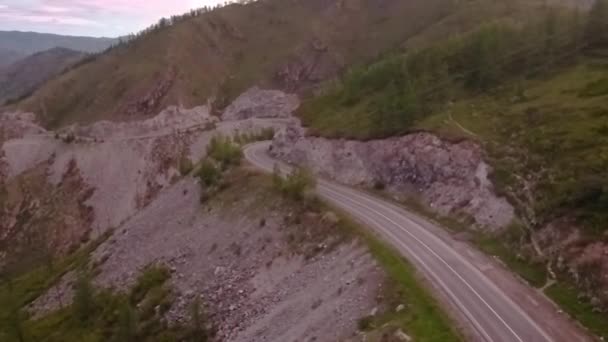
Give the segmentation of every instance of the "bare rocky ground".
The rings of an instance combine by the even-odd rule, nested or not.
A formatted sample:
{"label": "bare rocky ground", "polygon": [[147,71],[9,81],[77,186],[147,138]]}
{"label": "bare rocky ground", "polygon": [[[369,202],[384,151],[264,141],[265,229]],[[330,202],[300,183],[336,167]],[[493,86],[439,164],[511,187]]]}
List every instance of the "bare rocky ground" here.
{"label": "bare rocky ground", "polygon": [[[326,219],[323,213],[303,212],[287,204],[260,183],[267,179],[248,172],[234,180],[233,186],[205,205],[200,204],[200,186],[194,178],[180,176],[179,165],[182,159],[201,160],[210,139],[217,134],[256,133],[267,127],[282,128],[292,119],[283,114],[241,120],[221,121],[210,115],[207,106],[190,109],[170,107],[152,119],[122,123],[99,122],[89,126],[72,126],[56,133],[47,131],[35,123],[33,115],[25,113],[10,113],[1,116],[2,139],[0,153],[0,172],[3,188],[10,189],[0,215],[3,223],[10,222],[10,227],[1,226],[2,246],[26,240],[31,236],[45,236],[44,248],[60,254],[68,253],[73,247],[114,227],[114,235],[94,252],[92,263],[98,265],[99,272],[95,281],[100,286],[125,290],[148,264],[162,264],[171,269],[175,303],[166,318],[170,322],[187,321],[189,308],[195,297],[201,297],[210,320],[218,330],[218,339],[232,341],[331,341],[364,338],[357,335],[357,322],[360,318],[382,309],[381,295],[385,275],[362,244],[342,236],[333,229],[334,221]],[[71,302],[74,273],[68,273],[42,296],[32,303],[29,309],[38,317]],[[254,89],[251,98],[241,97],[238,111],[247,111],[245,102],[258,109],[276,107],[274,113],[294,110],[294,97],[272,91],[270,101]],[[4,261],[9,253],[3,248],[0,258]]]}
{"label": "bare rocky ground", "polygon": [[[113,238],[96,252],[97,260],[110,256],[102,266],[98,282],[102,285],[123,288],[133,282],[138,270],[151,263],[161,263],[167,265],[173,273],[172,282],[179,298],[169,314],[169,319],[180,321],[189,319],[185,314],[189,305],[198,295],[206,305],[210,319],[218,326],[221,339],[233,341],[292,341],[313,338],[324,341],[342,340],[356,331],[356,321],[374,309],[382,284],[383,274],[365,249],[353,242],[341,244],[331,250],[325,250],[331,243],[331,224],[323,222],[320,216],[304,216],[296,218],[298,214],[260,186],[260,178],[253,175],[249,181],[242,179],[207,206],[201,208],[199,187],[193,179],[186,179],[165,192],[154,202],[122,227]],[[318,231],[325,231],[320,239]]]}
{"label": "bare rocky ground", "polygon": [[222,115],[223,120],[241,120],[254,117],[261,118],[291,118],[292,112],[296,110],[300,103],[297,95],[291,95],[275,90],[263,90],[255,87],[240,95],[234,102],[228,106]]}
{"label": "bare rocky ground", "polygon": [[[218,329],[218,339],[229,341],[334,341],[356,338],[357,320],[378,309],[384,280],[383,272],[363,246],[355,241],[341,237],[330,222],[317,213],[304,213],[289,205],[270,191],[266,179],[252,173],[240,175],[233,186],[204,206],[199,203],[200,186],[195,179],[188,177],[162,192],[151,204],[124,224],[94,253],[93,264],[100,264],[97,285],[123,290],[133,285],[139,272],[152,263],[164,265],[171,270],[175,301],[167,317],[170,322],[188,322],[190,304],[198,297],[205,304],[208,317]],[[33,312],[47,312],[70,302],[72,274],[68,274],[60,284],[33,303]]]}
{"label": "bare rocky ground", "polygon": [[[59,183],[70,162],[74,161],[86,185],[96,190],[85,204],[93,208],[94,215],[91,227],[95,236],[109,228],[117,227],[148,204],[163,189],[175,182],[180,177],[178,168],[181,158],[189,158],[194,161],[198,160],[204,155],[206,145],[213,135],[220,133],[230,135],[236,131],[254,133],[266,127],[278,127],[283,122],[270,120],[250,120],[221,123],[210,115],[207,107],[199,107],[191,110],[170,108],[153,118],[139,122],[119,123],[100,122],[86,127],[72,127],[58,139],[55,134],[38,127],[34,135],[23,129],[11,129],[10,139],[3,143],[0,163],[7,182],[26,171],[44,163],[48,164],[48,181],[55,185]],[[19,120],[6,120],[14,126],[36,127],[27,114],[23,114]],[[76,137],[72,143],[65,142],[66,133]],[[10,117],[18,117],[16,113]]]}

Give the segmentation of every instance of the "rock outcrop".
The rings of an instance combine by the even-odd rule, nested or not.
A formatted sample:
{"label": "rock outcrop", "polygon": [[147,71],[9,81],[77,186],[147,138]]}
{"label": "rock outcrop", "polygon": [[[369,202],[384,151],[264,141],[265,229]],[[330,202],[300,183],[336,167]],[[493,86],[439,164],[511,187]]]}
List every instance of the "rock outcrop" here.
{"label": "rock outcrop", "polygon": [[322,81],[336,76],[339,71],[343,69],[344,64],[338,56],[332,55],[327,45],[321,39],[315,39],[302,45],[292,54],[288,60],[276,73],[274,78],[280,88],[287,91],[301,93],[317,87]]}
{"label": "rock outcrop", "polygon": [[496,195],[488,178],[490,167],[484,162],[481,148],[473,142],[465,141],[458,143],[447,142],[429,133],[419,133],[387,139],[364,142],[345,140],[331,140],[323,138],[305,136],[304,130],[297,126],[290,126],[277,134],[271,148],[271,153],[276,157],[287,162],[309,167],[315,172],[346,184],[385,188],[394,194],[418,195],[425,204],[442,215],[454,214],[471,216],[479,227],[494,230],[507,226],[514,217],[514,209],[506,200]]}
{"label": "rock outcrop", "polygon": [[608,312],[608,243],[605,239],[590,239],[577,222],[573,219],[562,218],[551,222],[535,232],[536,239],[547,258],[551,261],[553,270],[557,273],[571,278],[578,288],[578,299],[591,305],[593,311],[602,312]]}
{"label": "rock outcrop", "polygon": [[288,118],[294,110],[299,106],[299,100],[297,96],[288,94],[277,90],[264,90],[257,87],[253,87],[241,95],[230,105],[226,109],[222,115],[223,120],[242,120],[252,118]]}

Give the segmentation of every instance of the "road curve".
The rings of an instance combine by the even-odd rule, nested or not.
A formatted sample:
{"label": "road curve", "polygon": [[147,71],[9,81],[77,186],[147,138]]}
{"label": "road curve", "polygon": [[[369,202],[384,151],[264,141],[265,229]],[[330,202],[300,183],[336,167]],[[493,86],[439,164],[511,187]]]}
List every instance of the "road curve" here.
{"label": "road curve", "polygon": [[[364,192],[323,180],[317,180],[317,192],[325,200],[345,211],[370,228],[374,229],[384,239],[391,244],[418,268],[444,295],[473,329],[477,340],[492,342],[561,342],[584,341],[588,339],[578,334],[563,334],[547,333],[544,322],[537,322],[479,269],[450,245],[423,226],[419,220],[402,208]],[[278,162],[268,155],[269,142],[262,142],[246,146],[244,152],[246,159],[255,166],[270,173]],[[289,167],[281,165],[282,169]]]}

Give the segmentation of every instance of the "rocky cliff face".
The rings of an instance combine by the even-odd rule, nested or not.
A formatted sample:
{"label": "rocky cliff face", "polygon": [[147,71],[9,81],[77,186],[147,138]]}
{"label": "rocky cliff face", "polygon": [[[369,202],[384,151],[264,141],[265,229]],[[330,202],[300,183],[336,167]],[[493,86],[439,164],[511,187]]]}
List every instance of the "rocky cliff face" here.
{"label": "rocky cliff face", "polygon": [[573,219],[562,218],[548,224],[536,232],[535,236],[539,245],[552,265],[553,270],[558,274],[572,279],[578,290],[578,299],[589,303],[596,312],[608,312],[608,242],[604,233],[604,239],[590,239]]}
{"label": "rocky cliff face", "polygon": [[469,141],[457,143],[446,142],[431,134],[419,133],[389,139],[364,142],[344,140],[333,140],[305,136],[303,128],[293,125],[276,134],[271,153],[276,157],[287,162],[312,168],[315,172],[346,184],[385,188],[393,194],[417,195],[432,209],[443,215],[453,214],[460,215],[464,214],[473,218],[477,226],[492,230],[497,230],[507,226],[514,217],[514,209],[506,200],[496,195],[488,178],[489,166],[483,161],[481,147]]}
{"label": "rocky cliff face", "polygon": [[299,100],[297,96],[288,94],[275,90],[263,90],[257,87],[253,87],[238,97],[232,104],[227,107],[222,115],[223,120],[242,120],[252,118],[288,118],[294,110],[299,106]]}

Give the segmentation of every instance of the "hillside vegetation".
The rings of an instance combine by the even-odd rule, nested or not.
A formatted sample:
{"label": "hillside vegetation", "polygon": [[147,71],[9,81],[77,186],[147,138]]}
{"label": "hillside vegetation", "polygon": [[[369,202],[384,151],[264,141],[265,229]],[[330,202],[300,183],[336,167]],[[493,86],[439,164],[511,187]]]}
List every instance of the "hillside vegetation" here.
{"label": "hillside vegetation", "polygon": [[346,66],[360,64],[375,58],[388,51],[404,47],[410,39],[412,44],[421,44],[439,34],[467,29],[482,18],[517,16],[533,12],[539,3],[479,0],[465,2],[450,0],[408,1],[388,0],[379,5],[376,1],[366,0],[347,1],[303,0],[293,1],[263,0],[246,5],[235,4],[171,22],[164,21],[146,34],[96,57],[47,84],[29,98],[17,104],[16,108],[37,112],[47,125],[55,127],[75,122],[90,122],[101,119],[128,119],[136,115],[149,115],[170,104],[197,105],[214,99],[216,108],[221,108],[245,89],[255,84],[308,93],[314,85],[338,75]]}
{"label": "hillside vegetation", "polygon": [[519,25],[503,21],[486,24],[469,33],[404,54],[388,57],[370,65],[353,69],[320,96],[306,102],[300,111],[303,119],[313,133],[331,137],[348,137],[360,139],[380,138],[422,129],[429,129],[445,133],[452,138],[473,138],[487,145],[496,167],[495,177],[498,184],[512,190],[523,187],[522,180],[539,180],[533,195],[536,215],[523,213],[534,226],[572,209],[594,229],[603,231],[606,217],[605,184],[600,175],[607,167],[605,155],[607,115],[606,58],[602,57],[608,16],[602,1],[587,16],[580,13],[547,8],[541,18]]}
{"label": "hillside vegetation", "polygon": [[421,131],[433,132],[449,140],[472,140],[484,147],[486,158],[493,168],[492,178],[495,189],[515,206],[520,220],[500,236],[481,236],[479,243],[484,250],[499,256],[532,283],[541,288],[547,277],[556,277],[560,282],[548,289],[547,294],[599,336],[607,336],[605,320],[605,252],[608,216],[608,76],[608,1],[600,0],[586,13],[564,8],[548,8],[525,21],[493,20],[461,35],[413,47],[406,52],[388,56],[370,64],[352,69],[337,81],[327,84],[322,95],[305,101],[299,113],[311,134],[334,138],[375,139]]}

